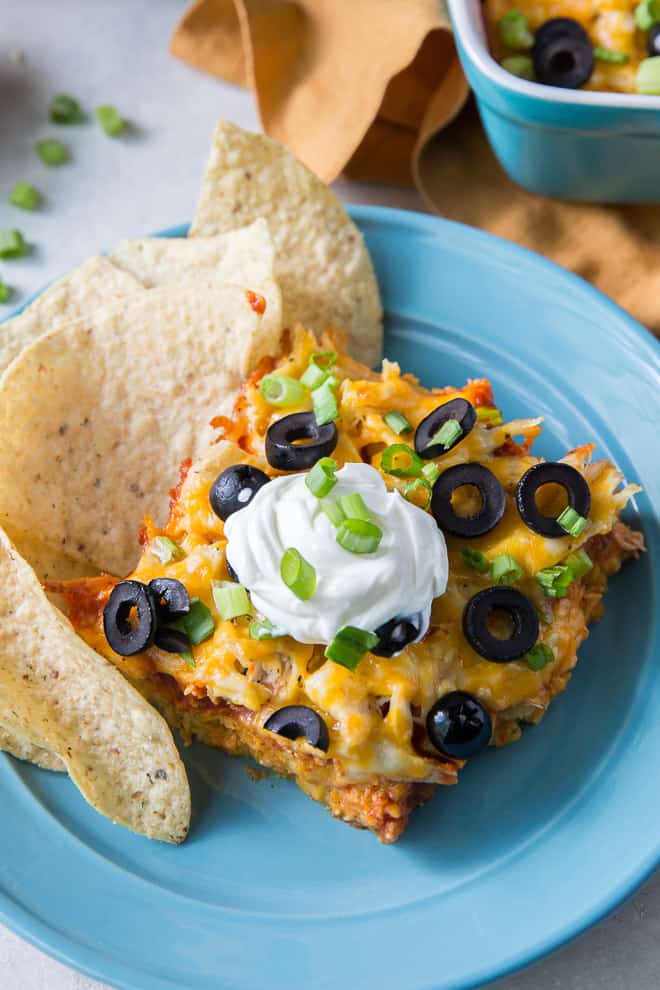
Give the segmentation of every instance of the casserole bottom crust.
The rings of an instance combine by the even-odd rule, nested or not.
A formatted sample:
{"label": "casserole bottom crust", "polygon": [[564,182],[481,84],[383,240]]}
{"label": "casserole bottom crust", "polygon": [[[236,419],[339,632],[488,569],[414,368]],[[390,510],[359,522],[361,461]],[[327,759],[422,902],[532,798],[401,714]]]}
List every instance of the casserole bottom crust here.
{"label": "casserole bottom crust", "polygon": [[[164,673],[155,673],[136,685],[188,744],[195,739],[230,754],[247,757],[285,777],[294,778],[299,787],[312,798],[324,804],[334,816],[353,826],[374,832],[383,843],[395,842],[405,829],[413,809],[431,799],[437,785],[433,783],[397,781],[378,776],[359,783],[346,777],[338,763],[299,742],[295,744],[276,734],[263,732],[256,724],[257,714],[242,706],[225,701],[214,703],[210,699],[184,695],[173,678]],[[498,712],[494,719],[493,743],[500,745],[515,741],[521,734],[520,723],[536,723],[541,720],[551,700],[566,687],[577,658],[576,649],[588,635],[587,625],[602,616],[602,597],[606,589],[607,578],[618,571],[626,558],[638,554],[643,545],[640,535],[618,521],[610,533],[592,538],[586,548],[596,566],[588,581],[575,581],[569,596],[554,603],[555,620],[576,648],[559,659],[555,676],[542,696],[537,696],[525,704]],[[446,761],[441,764],[443,784],[456,784],[461,763]]]}
{"label": "casserole bottom crust", "polygon": [[[169,675],[156,674],[147,681],[137,685],[150,702],[159,709],[174,730],[178,731],[186,743],[197,740],[232,755],[247,757],[285,777],[293,777],[299,787],[312,798],[324,804],[334,816],[353,826],[374,832],[383,843],[394,843],[405,829],[412,809],[430,800],[435,790],[436,784],[399,782],[379,778],[365,782],[348,781],[332,761],[305,751],[302,745],[293,746],[282,737],[272,733],[266,734],[255,726],[256,714],[246,708],[226,702],[215,704],[208,700],[183,695]],[[448,769],[446,783],[456,783],[457,774]]]}

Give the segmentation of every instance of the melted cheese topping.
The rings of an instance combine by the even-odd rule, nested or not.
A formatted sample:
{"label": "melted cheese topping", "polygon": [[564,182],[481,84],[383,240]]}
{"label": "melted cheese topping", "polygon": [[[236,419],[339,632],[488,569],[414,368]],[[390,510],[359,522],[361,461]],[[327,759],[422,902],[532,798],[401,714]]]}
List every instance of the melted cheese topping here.
{"label": "melted cheese topping", "polygon": [[[442,469],[461,462],[478,461],[495,473],[506,491],[507,507],[503,520],[489,534],[469,543],[490,559],[503,552],[514,556],[526,572],[518,585],[543,613],[540,640],[552,646],[556,660],[537,672],[521,661],[497,665],[474,653],[462,633],[462,612],[469,598],[489,584],[488,578],[465,566],[460,551],[465,542],[448,536],[449,578],[446,593],[434,600],[429,635],[390,660],[367,654],[353,673],[323,658],[323,648],[285,637],[263,642],[249,638],[247,618],[223,622],[213,607],[211,580],[227,580],[225,527],[209,506],[209,490],[217,475],[231,464],[248,463],[276,476],[263,454],[267,427],[284,414],[263,401],[256,378],[244,386],[232,417],[217,420],[224,439],[192,466],[174,498],[169,523],[162,532],[184,548],[185,558],[163,566],[149,548],[158,531],[148,524],[144,533],[145,550],[133,577],[145,582],[160,574],[179,579],[212,610],[216,623],[214,635],[194,648],[195,667],[188,666],[181,657],[154,648],[135,658],[120,658],[110,650],[102,630],[102,609],[113,583],[104,578],[71,585],[74,625],[93,647],[114,661],[129,677],[142,678],[154,671],[171,675],[184,694],[230,701],[254,711],[261,726],[274,710],[291,703],[314,707],[329,725],[329,757],[338,762],[347,778],[358,780],[380,775],[395,780],[443,782],[442,761],[424,737],[425,714],[441,694],[460,688],[478,697],[494,715],[498,742],[514,736],[498,730],[497,713],[521,712],[542,714],[551,696],[565,685],[578,645],[586,633],[580,607],[569,609],[568,600],[545,600],[533,574],[542,568],[556,564],[595,535],[609,533],[635,486],[621,487],[621,475],[609,461],[591,463],[591,445],[572,450],[564,459],[582,473],[590,486],[592,502],[588,525],[579,538],[547,539],[529,530],[521,521],[514,504],[515,487],[522,474],[537,461],[528,450],[541,428],[537,418],[490,427],[480,420],[466,438],[436,462]],[[378,468],[383,447],[402,441],[384,422],[386,412],[400,410],[415,428],[426,415],[449,398],[461,394],[477,408],[494,406],[488,381],[471,381],[462,389],[427,390],[387,361],[380,376],[340,352],[333,372],[339,380],[339,441],[333,456],[341,465],[354,462]],[[301,330],[273,372],[300,377],[312,353],[336,346],[333,338],[318,340]],[[389,491],[401,490],[404,480],[382,474]],[[310,400],[286,412],[312,409]]]}
{"label": "melted cheese topping", "polygon": [[535,32],[546,20],[558,17],[569,17],[581,23],[589,35],[594,44],[628,55],[628,61],[624,66],[596,60],[592,76],[582,89],[636,93],[635,78],[639,62],[647,57],[646,44],[647,34],[636,28],[634,12],[639,0],[485,0],[485,12],[493,53],[499,59],[510,53],[502,48],[497,23],[503,15],[514,8],[520,10],[526,18],[531,31]]}

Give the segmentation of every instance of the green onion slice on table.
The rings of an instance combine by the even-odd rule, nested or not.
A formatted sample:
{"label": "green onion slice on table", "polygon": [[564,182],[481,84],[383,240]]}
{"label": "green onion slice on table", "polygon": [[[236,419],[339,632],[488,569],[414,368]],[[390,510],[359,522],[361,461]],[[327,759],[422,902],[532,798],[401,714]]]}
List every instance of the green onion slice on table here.
{"label": "green onion slice on table", "polygon": [[70,156],[68,149],[63,143],[53,137],[35,142],[35,149],[44,164],[50,167],[58,166],[65,163],[69,160]]}
{"label": "green onion slice on table", "polygon": [[54,96],[49,105],[49,117],[52,123],[70,125],[80,123],[84,118],[81,106],[75,98],[67,94],[60,93]]}
{"label": "green onion slice on table", "polygon": [[14,228],[0,230],[0,258],[9,259],[21,257],[27,254],[27,245],[21,232]]}
{"label": "green onion slice on table", "polygon": [[9,197],[9,203],[21,209],[31,211],[37,209],[41,201],[41,195],[38,189],[33,185],[27,182],[19,180],[16,183]]}
{"label": "green onion slice on table", "polygon": [[126,123],[115,106],[111,105],[101,105],[96,108],[95,113],[98,122],[106,135],[113,138],[122,134],[126,127]]}

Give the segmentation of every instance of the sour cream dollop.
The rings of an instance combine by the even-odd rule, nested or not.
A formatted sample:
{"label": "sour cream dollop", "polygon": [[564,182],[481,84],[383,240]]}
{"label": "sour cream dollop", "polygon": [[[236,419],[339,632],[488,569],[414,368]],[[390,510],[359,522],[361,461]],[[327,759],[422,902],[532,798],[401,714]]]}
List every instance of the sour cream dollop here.
{"label": "sour cream dollop", "polygon": [[[333,499],[359,492],[384,535],[376,552],[354,555],[337,544],[335,527],[321,509],[320,502],[306,487],[304,473],[280,477],[261,487],[246,507],[234,513],[226,520],[227,559],[249,593],[254,607],[278,628],[302,643],[327,645],[346,624],[372,632],[391,619],[421,612],[428,616],[433,599],[443,594],[447,587],[448,559],[445,541],[432,516],[406,500],[397,492],[389,492],[380,473],[369,465],[350,463],[336,473],[337,483],[328,497]],[[301,601],[284,583],[280,575],[280,561],[288,548],[296,548],[315,569],[317,581],[315,593],[309,601]]]}

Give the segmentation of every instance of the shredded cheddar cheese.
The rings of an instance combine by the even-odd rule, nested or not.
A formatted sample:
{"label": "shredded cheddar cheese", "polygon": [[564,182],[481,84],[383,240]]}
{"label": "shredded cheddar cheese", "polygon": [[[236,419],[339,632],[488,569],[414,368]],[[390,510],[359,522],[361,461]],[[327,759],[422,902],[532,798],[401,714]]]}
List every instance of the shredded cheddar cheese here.
{"label": "shredded cheddar cheese", "polygon": [[[598,566],[572,587],[566,600],[545,599],[534,575],[611,532],[634,487],[623,487],[620,473],[608,461],[591,462],[591,445],[570,451],[564,459],[585,477],[592,493],[588,525],[579,538],[546,539],[524,526],[513,497],[518,480],[537,461],[530,449],[541,429],[540,419],[521,419],[495,426],[480,418],[468,436],[436,461],[440,470],[471,460],[487,466],[503,484],[508,502],[504,518],[491,532],[469,543],[491,560],[503,552],[514,557],[525,573],[517,586],[537,605],[542,615],[540,641],[553,649],[555,660],[536,672],[524,660],[494,664],[473,652],[462,632],[462,613],[469,598],[492,582],[465,564],[460,551],[466,542],[447,536],[450,565],[448,591],[434,602],[429,635],[391,659],[367,654],[354,672],[324,659],[322,646],[303,645],[286,636],[271,640],[250,639],[247,617],[224,622],[214,610],[210,582],[228,579],[223,523],[210,508],[209,489],[217,475],[231,464],[249,463],[274,476],[263,452],[267,428],[284,414],[267,403],[259,391],[259,375],[242,388],[232,417],[219,420],[220,442],[189,470],[173,497],[170,521],[160,532],[148,520],[142,534],[144,553],[132,577],[143,582],[162,575],[178,579],[214,613],[214,635],[194,648],[194,667],[179,656],[152,648],[136,658],[122,658],[112,653],[103,634],[102,609],[115,580],[102,578],[59,585],[56,590],[67,596],[71,618],[81,635],[136,682],[154,672],[172,677],[182,695],[238,705],[256,713],[259,727],[278,708],[299,703],[316,709],[328,725],[330,740],[328,756],[349,780],[369,780],[376,776],[395,781],[440,782],[447,780],[447,764],[424,737],[424,717],[439,696],[456,688],[468,691],[484,703],[493,716],[496,742],[509,742],[518,735],[518,719],[534,721],[541,717],[553,695],[565,686],[587,623],[604,589],[604,574]],[[414,429],[434,409],[455,396],[465,396],[476,408],[495,408],[489,382],[480,378],[459,389],[427,390],[389,361],[380,375],[369,371],[339,350],[333,373],[338,380],[339,441],[333,455],[339,464],[364,461],[378,469],[385,446],[413,440],[393,433],[383,417],[393,409],[404,414]],[[333,336],[318,340],[300,328],[292,336],[284,356],[267,370],[299,378],[314,352],[338,348]],[[186,555],[164,566],[149,547],[158,533],[176,541]],[[389,489],[402,489],[406,481],[382,472]],[[310,398],[285,413],[312,410]]]}

